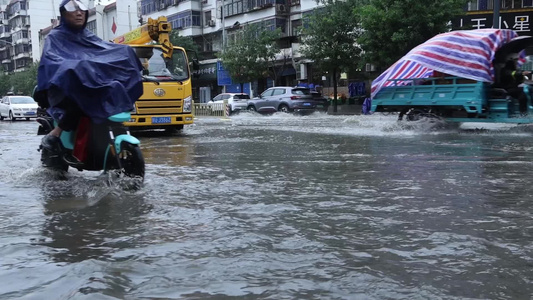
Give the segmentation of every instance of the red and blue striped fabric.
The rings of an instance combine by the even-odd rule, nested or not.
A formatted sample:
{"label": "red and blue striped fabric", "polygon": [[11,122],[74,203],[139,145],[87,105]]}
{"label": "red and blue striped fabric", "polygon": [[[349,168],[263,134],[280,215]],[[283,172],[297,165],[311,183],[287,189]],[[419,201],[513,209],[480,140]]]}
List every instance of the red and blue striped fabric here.
{"label": "red and blue striped fabric", "polygon": [[[453,31],[437,35],[424,43],[416,47],[390,67],[373,81],[371,91],[372,98],[384,87],[394,85],[405,85],[412,84],[413,80],[403,81],[392,81],[396,79],[406,79],[427,78],[432,76],[434,71],[478,81],[489,82],[494,82],[494,72],[492,64],[496,50],[519,35],[515,31],[504,29],[479,29],[477,30],[469,30]],[[526,56],[522,55],[521,62],[525,61]]]}

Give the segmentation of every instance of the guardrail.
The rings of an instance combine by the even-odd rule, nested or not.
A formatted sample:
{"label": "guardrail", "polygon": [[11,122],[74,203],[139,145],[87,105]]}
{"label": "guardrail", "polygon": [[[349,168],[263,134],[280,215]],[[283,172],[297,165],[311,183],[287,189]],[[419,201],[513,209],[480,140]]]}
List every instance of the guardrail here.
{"label": "guardrail", "polygon": [[193,103],[193,109],[192,114],[196,117],[222,117],[226,118],[229,117],[230,109],[230,104],[229,106],[226,99],[223,103]]}

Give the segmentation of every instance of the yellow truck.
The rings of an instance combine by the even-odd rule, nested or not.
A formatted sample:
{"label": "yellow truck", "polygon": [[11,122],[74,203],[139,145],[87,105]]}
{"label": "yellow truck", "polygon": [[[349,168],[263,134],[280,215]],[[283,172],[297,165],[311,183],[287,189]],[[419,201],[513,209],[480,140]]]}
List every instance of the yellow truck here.
{"label": "yellow truck", "polygon": [[193,123],[192,104],[192,93],[191,72],[189,68],[189,61],[184,48],[172,45],[170,41],[171,26],[166,17],[162,16],[157,19],[149,18],[146,24],[114,39],[113,42],[132,46],[143,66],[144,94],[136,101],[134,110],[131,115],[131,119],[123,124],[132,130],[139,129],[159,129],[178,130],[183,129],[184,125]]}

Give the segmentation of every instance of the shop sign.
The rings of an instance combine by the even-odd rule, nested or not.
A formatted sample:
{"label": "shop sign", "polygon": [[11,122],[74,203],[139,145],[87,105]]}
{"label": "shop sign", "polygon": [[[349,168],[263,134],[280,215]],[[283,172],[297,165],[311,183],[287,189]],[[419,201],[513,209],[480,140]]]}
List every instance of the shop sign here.
{"label": "shop sign", "polygon": [[[510,29],[516,31],[520,35],[531,35],[531,11],[525,12],[501,12],[499,19],[499,29]],[[491,11],[490,13],[474,14],[470,14],[456,18],[452,22],[453,28],[464,29],[475,29],[492,28],[493,24],[493,15]]]}
{"label": "shop sign", "polygon": [[193,75],[197,75],[196,79],[205,81],[209,80],[213,80],[213,81],[217,79],[217,67],[216,63],[211,63],[207,64],[201,64],[199,69],[193,71]]}

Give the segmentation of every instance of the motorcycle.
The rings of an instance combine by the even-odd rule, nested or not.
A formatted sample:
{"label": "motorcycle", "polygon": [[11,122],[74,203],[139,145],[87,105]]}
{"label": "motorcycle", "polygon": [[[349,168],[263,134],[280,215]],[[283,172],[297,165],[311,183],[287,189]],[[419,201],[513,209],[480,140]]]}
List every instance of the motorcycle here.
{"label": "motorcycle", "polygon": [[[116,170],[117,174],[144,179],[145,171],[145,162],[140,147],[140,141],[129,133],[129,129],[122,124],[130,119],[130,112],[124,112],[111,116],[101,124],[94,123],[87,117],[82,117],[76,130],[72,131],[63,131],[60,137],[63,146],[61,153],[53,153],[41,144],[38,149],[41,153],[41,161],[43,166],[56,171],[67,172],[70,167],[83,171],[102,171],[107,174],[110,170]],[[41,108],[37,120],[39,124],[38,135],[47,135],[56,125],[55,120]],[[70,154],[78,158],[80,162],[71,162],[64,159],[64,154]]]}

